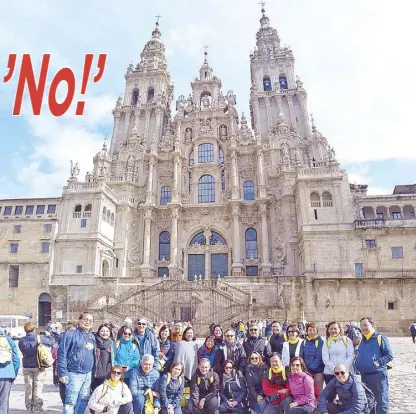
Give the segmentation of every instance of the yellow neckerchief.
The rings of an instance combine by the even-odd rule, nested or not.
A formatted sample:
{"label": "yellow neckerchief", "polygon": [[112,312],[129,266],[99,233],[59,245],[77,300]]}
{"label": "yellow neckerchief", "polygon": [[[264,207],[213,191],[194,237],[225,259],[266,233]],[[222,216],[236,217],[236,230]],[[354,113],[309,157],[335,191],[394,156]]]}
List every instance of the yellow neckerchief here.
{"label": "yellow neckerchief", "polygon": [[369,340],[373,334],[375,330],[374,330],[373,326],[368,334],[363,334],[367,341],[368,340]]}
{"label": "yellow neckerchief", "polygon": [[119,382],[120,381],[116,380],[115,381],[110,378],[111,379],[108,379],[109,384],[114,388],[116,387]]}
{"label": "yellow neckerchief", "polygon": [[283,366],[279,368],[278,367],[276,368],[271,368],[273,373],[277,374],[282,372],[284,370],[284,366]]}
{"label": "yellow neckerchief", "polygon": [[337,341],[340,337],[340,335],[336,335],[338,336],[331,336],[331,338],[333,341]]}
{"label": "yellow neckerchief", "polygon": [[297,337],[293,339],[294,338],[289,338],[288,342],[293,345],[293,344],[297,344],[298,343],[300,339],[299,336]]}
{"label": "yellow neckerchief", "polygon": [[315,337],[311,337],[307,336],[307,340],[311,341],[319,337],[318,336],[318,335],[313,336]]}

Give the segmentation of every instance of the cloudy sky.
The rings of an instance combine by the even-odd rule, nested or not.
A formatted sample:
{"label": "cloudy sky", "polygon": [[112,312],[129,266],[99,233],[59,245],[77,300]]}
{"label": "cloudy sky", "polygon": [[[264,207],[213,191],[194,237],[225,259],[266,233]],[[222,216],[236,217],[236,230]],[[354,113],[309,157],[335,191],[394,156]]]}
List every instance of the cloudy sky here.
{"label": "cloudy sky", "polygon": [[[5,76],[8,54],[30,52],[37,68],[44,53],[52,53],[48,82],[61,67],[69,66],[81,77],[85,53],[108,53],[107,64],[103,78],[99,83],[90,85],[87,93],[85,117],[76,117],[74,107],[65,116],[54,118],[45,107],[40,116],[32,116],[26,98],[21,117],[11,116],[16,88],[17,75],[8,84],[0,83],[0,198],[47,196],[59,196],[69,174],[69,159],[79,161],[82,174],[91,169],[93,156],[101,147],[105,133],[111,136],[113,119],[111,113],[118,95],[124,90],[124,74],[130,61],[137,63],[141,52],[154,27],[155,15],[161,14],[160,27],[167,50],[168,67],[175,85],[175,98],[190,93],[190,82],[197,74],[203,59],[203,45],[209,45],[209,61],[215,72],[222,80],[225,91],[232,89],[237,94],[238,110],[248,113],[249,81],[249,54],[254,47],[261,14],[257,0],[130,0],[48,1],[44,0],[11,2],[2,0],[0,19],[0,65]],[[335,148],[339,160],[350,175],[350,182],[369,184],[371,194],[391,193],[394,185],[414,183],[416,177],[415,100],[416,92],[416,57],[414,49],[416,4],[415,0],[350,0],[346,2],[327,0],[269,0],[266,10],[273,26],[277,28],[282,42],[293,49],[297,74],[301,77],[309,94],[309,111],[314,114],[318,128]]]}

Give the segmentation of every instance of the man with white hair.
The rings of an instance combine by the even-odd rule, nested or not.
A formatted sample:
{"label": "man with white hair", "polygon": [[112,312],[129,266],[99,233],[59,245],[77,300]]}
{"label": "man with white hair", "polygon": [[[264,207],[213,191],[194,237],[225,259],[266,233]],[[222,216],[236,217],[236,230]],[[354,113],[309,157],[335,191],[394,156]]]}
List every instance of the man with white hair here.
{"label": "man with white hair", "polygon": [[135,328],[133,333],[134,337],[133,341],[134,340],[138,347],[141,358],[146,354],[152,355],[154,359],[154,368],[157,369],[159,361],[159,355],[160,347],[159,342],[156,337],[149,328],[149,324],[147,319],[143,317],[138,317],[135,323]]}
{"label": "man with white hair", "polygon": [[159,379],[159,373],[154,367],[154,357],[149,354],[142,355],[140,366],[134,370],[133,374],[130,381],[130,387],[133,398],[134,414],[143,414],[145,406],[153,407],[154,411],[154,414],[158,414],[160,409]]}

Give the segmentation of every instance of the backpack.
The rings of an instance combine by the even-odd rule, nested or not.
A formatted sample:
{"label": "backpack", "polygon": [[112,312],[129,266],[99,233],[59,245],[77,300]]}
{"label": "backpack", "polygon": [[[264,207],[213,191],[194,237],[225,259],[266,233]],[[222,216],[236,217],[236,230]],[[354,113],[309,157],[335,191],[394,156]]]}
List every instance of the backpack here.
{"label": "backpack", "polygon": [[54,362],[54,360],[52,356],[52,353],[50,348],[41,343],[41,339],[39,335],[37,335],[37,360],[39,368],[48,368],[52,366]]}
{"label": "backpack", "polygon": [[362,334],[359,328],[357,327],[350,327],[349,331],[347,336],[350,338],[353,343],[354,346],[358,346],[360,343],[362,339]]}
{"label": "backpack", "polygon": [[[166,384],[167,386],[170,382],[172,377],[170,372],[169,374],[168,372],[167,376],[167,380]],[[179,385],[183,384],[182,383],[182,378],[181,375],[178,379],[179,381]]]}
{"label": "backpack", "polygon": [[0,339],[0,365],[7,365],[12,362],[12,350],[11,346],[7,337],[1,334]]}
{"label": "backpack", "polygon": [[361,383],[365,391],[366,396],[367,400],[367,410],[364,412],[367,414],[375,414],[376,412],[376,405],[377,405],[374,393],[373,392],[365,383],[361,381]]}

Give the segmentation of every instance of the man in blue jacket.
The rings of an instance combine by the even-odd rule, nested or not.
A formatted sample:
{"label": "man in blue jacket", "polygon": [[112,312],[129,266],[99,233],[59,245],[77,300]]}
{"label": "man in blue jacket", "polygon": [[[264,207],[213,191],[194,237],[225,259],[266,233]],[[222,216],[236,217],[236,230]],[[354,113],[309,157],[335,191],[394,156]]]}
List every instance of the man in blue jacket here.
{"label": "man in blue jacket", "polygon": [[146,354],[151,354],[154,358],[154,367],[157,371],[159,360],[159,353],[160,349],[159,342],[156,337],[151,331],[148,327],[148,323],[147,319],[143,318],[138,318],[135,323],[134,336],[134,340],[137,345],[139,350],[140,358],[142,358]]}
{"label": "man in blue jacket", "polygon": [[91,331],[93,324],[93,317],[90,313],[85,313],[80,315],[78,327],[76,330],[71,330],[64,333],[58,348],[58,371],[59,381],[65,384],[65,400],[63,414],[84,414],[90,394],[91,378],[91,374],[94,364],[95,337]]}
{"label": "man in blue jacket", "polygon": [[363,337],[358,349],[358,353],[355,365],[361,375],[362,381],[374,394],[376,402],[376,414],[387,414],[389,411],[389,389],[387,369],[389,364],[393,359],[393,354],[388,339],[376,331],[374,327],[374,321],[369,317],[365,317],[360,320],[360,326]]}
{"label": "man in blue jacket", "polygon": [[[42,393],[46,372],[45,368],[39,367],[37,354],[38,350],[38,337],[35,332],[35,326],[33,322],[28,322],[24,325],[24,329],[27,334],[19,340],[19,348],[22,353],[23,359],[23,371],[25,386],[25,406],[28,411],[43,412],[43,404]],[[40,343],[51,348],[54,343],[54,338],[50,336],[48,337],[41,335],[39,338]]]}
{"label": "man in blue jacket", "polygon": [[0,414],[8,414],[9,410],[9,402],[11,386],[17,376],[20,365],[20,360],[17,348],[13,340],[8,336],[2,328],[0,328]]}

